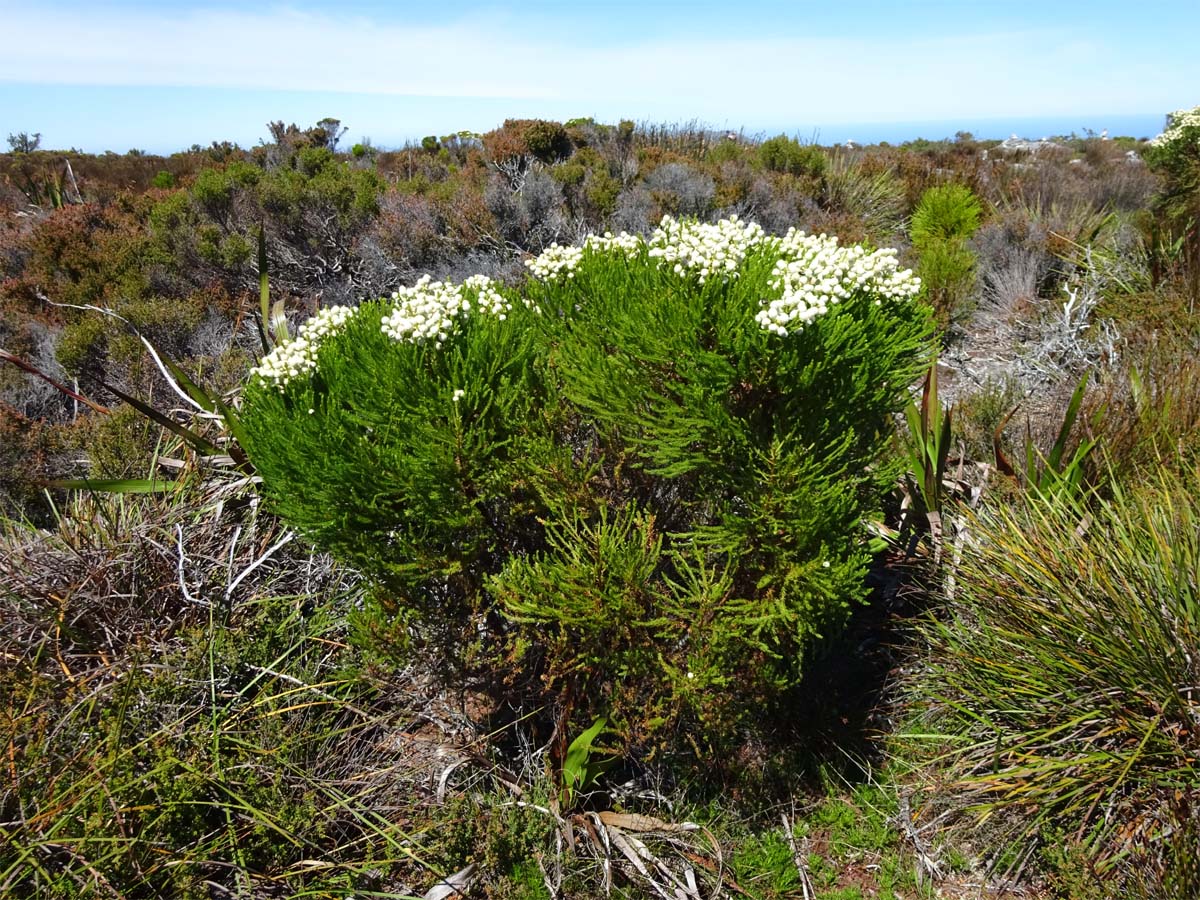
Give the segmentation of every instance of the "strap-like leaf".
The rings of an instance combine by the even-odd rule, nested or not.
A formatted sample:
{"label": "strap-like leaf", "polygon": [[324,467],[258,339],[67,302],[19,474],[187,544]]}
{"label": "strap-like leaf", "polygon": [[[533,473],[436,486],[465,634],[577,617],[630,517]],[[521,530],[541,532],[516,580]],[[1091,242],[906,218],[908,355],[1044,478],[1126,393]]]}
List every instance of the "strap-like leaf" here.
{"label": "strap-like leaf", "polygon": [[258,235],[257,257],[259,272],[260,308],[259,332],[264,354],[269,353],[271,349],[268,331],[270,315],[270,299],[268,267],[265,237],[265,225],[260,225]]}
{"label": "strap-like leaf", "polygon": [[136,409],[140,413],[183,439],[188,446],[202,455],[215,455],[224,454],[223,450],[207,439],[182,425],[144,402],[121,391],[108,383],[101,380],[99,382],[105,389]]}
{"label": "strap-like leaf", "polygon": [[105,493],[132,494],[159,493],[174,490],[178,486],[176,482],[157,479],[63,479],[38,482],[47,487],[68,490],[87,490]]}
{"label": "strap-like leaf", "polygon": [[0,359],[10,362],[28,373],[37,377],[48,383],[65,395],[88,406],[95,411],[101,413],[110,413],[109,409],[88,399],[75,391],[71,390],[43,372],[36,366],[4,350],[0,350]]}
{"label": "strap-like leaf", "polygon": [[271,333],[277,346],[287,343],[289,339],[288,327],[283,300],[278,300],[273,304],[270,322]]}
{"label": "strap-like leaf", "polygon": [[1054,444],[1048,457],[1048,463],[1051,468],[1058,471],[1066,446],[1069,434],[1075,423],[1088,381],[1089,373],[1085,372],[1074,391],[1065,413],[1063,421]]}

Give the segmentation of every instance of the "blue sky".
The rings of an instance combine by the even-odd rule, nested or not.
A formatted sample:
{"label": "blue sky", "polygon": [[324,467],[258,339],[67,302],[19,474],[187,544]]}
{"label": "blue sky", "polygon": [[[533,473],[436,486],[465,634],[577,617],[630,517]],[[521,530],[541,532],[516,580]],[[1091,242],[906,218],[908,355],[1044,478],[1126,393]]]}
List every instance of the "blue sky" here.
{"label": "blue sky", "polygon": [[961,127],[987,136],[1097,130],[1150,135],[1158,130],[1165,112],[1200,102],[1200,4],[1195,1],[1007,0],[1003,2],[774,0],[578,3],[527,0],[518,4],[301,0],[261,4],[132,0],[116,3],[0,0],[5,39],[0,61],[0,131],[42,132],[45,147],[167,152],[224,138],[250,147],[266,136],[265,122],[280,119],[306,125],[331,115],[349,125],[348,141],[369,137],[380,147],[461,129],[487,131],[507,117],[594,117],[600,120],[689,121],[758,133],[786,131],[827,141],[944,137]]}

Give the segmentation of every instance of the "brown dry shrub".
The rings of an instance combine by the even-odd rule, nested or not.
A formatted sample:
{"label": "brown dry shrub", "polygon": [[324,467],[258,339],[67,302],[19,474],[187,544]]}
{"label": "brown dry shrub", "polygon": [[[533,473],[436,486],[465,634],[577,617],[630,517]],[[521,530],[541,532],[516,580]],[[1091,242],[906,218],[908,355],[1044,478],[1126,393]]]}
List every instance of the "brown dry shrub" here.
{"label": "brown dry shrub", "polygon": [[438,216],[444,222],[445,234],[452,245],[462,251],[474,249],[496,233],[496,223],[485,201],[482,186],[476,184],[474,180],[460,174],[448,180],[434,194]]}
{"label": "brown dry shrub", "polygon": [[397,260],[414,267],[422,265],[433,260],[437,253],[443,225],[435,202],[424,196],[390,192],[381,199],[379,216],[371,227],[370,235],[384,251]]}
{"label": "brown dry shrub", "polygon": [[485,155],[493,162],[502,162],[523,157],[532,157],[547,163],[570,155],[572,146],[566,130],[561,123],[538,119],[506,119],[502,127],[482,135]]}
{"label": "brown dry shrub", "polygon": [[18,519],[31,518],[36,521],[43,520],[49,512],[43,486],[44,481],[73,475],[76,467],[72,452],[79,445],[70,426],[28,418],[6,404],[0,404],[0,517]]}
{"label": "brown dry shrub", "polygon": [[30,282],[57,303],[109,306],[114,298],[142,296],[147,286],[144,264],[145,236],[139,219],[144,201],[126,197],[120,202],[109,204],[79,204],[58,209],[36,224],[29,238],[30,257],[24,274]]}

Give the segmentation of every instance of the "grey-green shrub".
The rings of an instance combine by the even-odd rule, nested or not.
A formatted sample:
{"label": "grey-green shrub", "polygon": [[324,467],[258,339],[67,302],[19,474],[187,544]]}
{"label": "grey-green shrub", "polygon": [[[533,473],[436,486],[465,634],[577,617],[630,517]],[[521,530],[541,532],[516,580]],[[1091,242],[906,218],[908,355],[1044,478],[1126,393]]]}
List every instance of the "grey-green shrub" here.
{"label": "grey-green shrub", "polygon": [[[861,520],[872,513],[893,472],[881,460],[892,418],[929,355],[930,319],[909,273],[896,271],[894,256],[795,235],[780,240],[735,220],[704,227],[667,220],[648,242],[628,236],[591,240],[582,248],[551,247],[530,266],[534,276],[516,293],[476,278],[461,286],[424,283],[349,314],[331,311],[260,369],[245,391],[245,443],[275,509],[310,538],[366,572],[378,587],[359,629],[378,651],[436,653],[447,676],[465,678],[517,711],[543,708],[562,734],[603,714],[628,744],[649,748],[685,726],[695,747],[721,745],[801,681],[806,650],[816,638],[834,633],[864,594],[868,555]],[[832,273],[839,264],[845,295],[806,299],[804,279]]]}

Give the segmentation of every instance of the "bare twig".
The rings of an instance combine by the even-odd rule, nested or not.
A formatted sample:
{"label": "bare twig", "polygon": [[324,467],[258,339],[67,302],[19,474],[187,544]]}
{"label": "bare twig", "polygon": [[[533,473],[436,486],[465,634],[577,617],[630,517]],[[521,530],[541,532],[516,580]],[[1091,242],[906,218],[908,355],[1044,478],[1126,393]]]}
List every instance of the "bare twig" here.
{"label": "bare twig", "polygon": [[914,825],[908,795],[902,795],[899,799],[899,808],[896,819],[904,835],[912,845],[916,854],[917,866],[916,874],[918,886],[923,885],[927,878],[931,880],[939,880],[942,876],[939,864],[928,844]]}
{"label": "bare twig", "polygon": [[234,590],[247,576],[264,563],[277,551],[291,541],[295,536],[294,532],[288,530],[283,537],[272,546],[260,557],[244,569],[233,581],[228,584],[225,594],[225,603],[229,603]]}
{"label": "bare twig", "polygon": [[808,871],[805,857],[797,843],[794,831],[794,824],[788,818],[786,814],[781,813],[784,834],[788,841],[793,856],[793,860],[800,878],[803,900],[813,900],[814,891]]}

